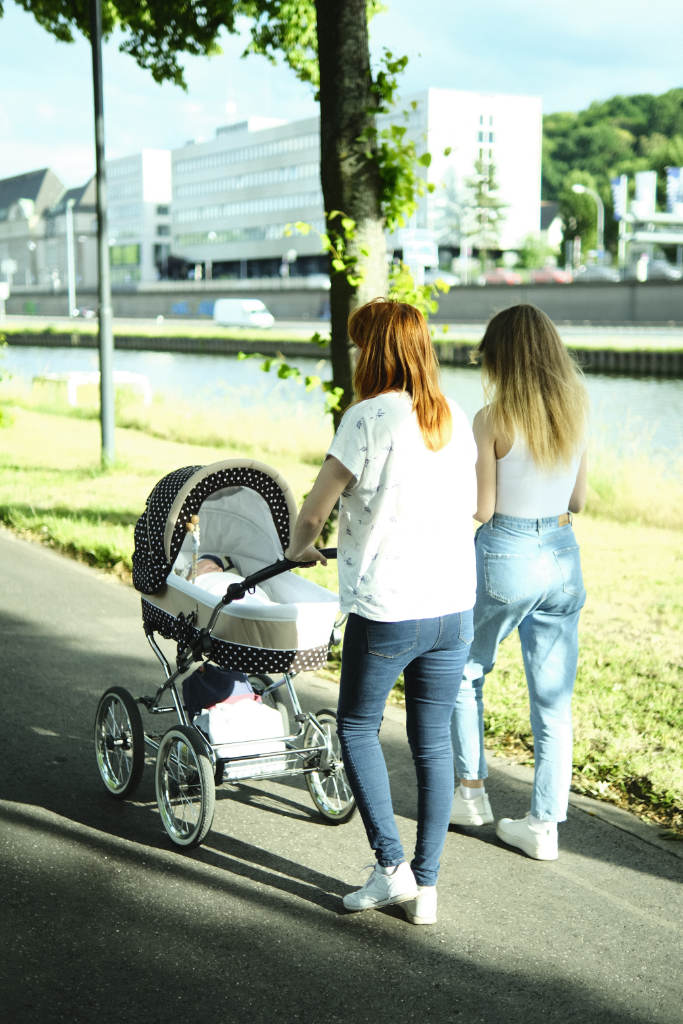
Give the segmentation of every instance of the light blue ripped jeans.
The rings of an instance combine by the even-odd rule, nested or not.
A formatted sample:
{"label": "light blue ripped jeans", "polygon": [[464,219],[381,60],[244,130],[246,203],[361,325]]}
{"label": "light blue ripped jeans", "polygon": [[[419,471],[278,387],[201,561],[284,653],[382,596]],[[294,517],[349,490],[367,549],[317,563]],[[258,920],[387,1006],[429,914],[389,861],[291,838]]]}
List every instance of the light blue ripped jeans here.
{"label": "light blue ripped jeans", "polygon": [[585,599],[578,544],[570,524],[559,526],[557,516],[545,519],[524,519],[497,514],[476,533],[477,577],[477,597],[474,612],[474,638],[451,720],[456,774],[461,779],[487,778],[488,772],[485,758],[482,690],[486,674],[492,671],[500,642],[518,628],[530,701],[530,719],[534,740],[534,778],[530,811],[538,819],[558,822],[566,819],[572,764],[571,702],[578,660],[578,621]]}

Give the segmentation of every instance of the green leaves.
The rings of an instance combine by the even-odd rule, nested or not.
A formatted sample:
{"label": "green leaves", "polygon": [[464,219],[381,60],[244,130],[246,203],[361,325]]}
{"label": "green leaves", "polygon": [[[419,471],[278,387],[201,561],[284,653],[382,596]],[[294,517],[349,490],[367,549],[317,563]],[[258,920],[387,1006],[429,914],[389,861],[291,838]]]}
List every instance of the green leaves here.
{"label": "green leaves", "polygon": [[439,292],[448,292],[451,288],[446,282],[437,280],[433,285],[417,285],[408,266],[403,262],[393,265],[390,269],[390,282],[389,297],[393,299],[411,304],[420,310],[426,318],[438,310],[438,303],[437,296]]}
{"label": "green leaves", "polygon": [[[238,352],[237,360],[251,359],[255,358],[262,359],[261,368],[264,372],[275,372],[278,378],[282,380],[292,380],[302,384],[305,390],[309,392],[319,388],[323,390],[325,398],[325,413],[328,414],[340,409],[344,393],[343,388],[336,386],[333,381],[323,381],[318,374],[308,374],[303,372],[296,366],[288,363],[280,352],[277,356],[263,357],[262,353]],[[317,332],[311,337],[311,341],[320,346],[328,345],[330,339],[322,336]]]}

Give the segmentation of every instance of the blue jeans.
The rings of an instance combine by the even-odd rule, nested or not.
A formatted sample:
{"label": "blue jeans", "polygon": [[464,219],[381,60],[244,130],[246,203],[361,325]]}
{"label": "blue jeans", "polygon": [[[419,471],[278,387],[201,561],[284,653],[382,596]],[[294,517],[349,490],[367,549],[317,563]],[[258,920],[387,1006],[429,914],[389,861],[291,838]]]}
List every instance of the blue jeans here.
{"label": "blue jeans", "polygon": [[530,813],[543,821],[565,821],[572,770],[572,738],[571,703],[578,659],[578,619],[585,600],[579,550],[571,525],[558,526],[558,517],[536,520],[496,515],[477,531],[475,544],[477,560],[477,597],[474,612],[474,637],[454,711],[452,729],[457,777],[468,780],[488,777],[484,748],[483,704],[482,691],[485,675],[493,669],[499,643],[518,628],[529,694],[535,763]]}
{"label": "blue jeans", "polygon": [[427,886],[436,884],[440,858],[447,832],[454,789],[453,759],[450,724],[458,688],[472,638],[472,610],[434,618],[391,622],[371,621],[355,614],[349,616],[344,637],[337,726],[347,774],[373,851],[381,866],[399,865],[405,858],[395,822],[388,773],[378,735],[386,700],[400,673],[404,672],[407,733],[416,771],[418,790],[418,820],[415,852],[411,866],[418,884]]}

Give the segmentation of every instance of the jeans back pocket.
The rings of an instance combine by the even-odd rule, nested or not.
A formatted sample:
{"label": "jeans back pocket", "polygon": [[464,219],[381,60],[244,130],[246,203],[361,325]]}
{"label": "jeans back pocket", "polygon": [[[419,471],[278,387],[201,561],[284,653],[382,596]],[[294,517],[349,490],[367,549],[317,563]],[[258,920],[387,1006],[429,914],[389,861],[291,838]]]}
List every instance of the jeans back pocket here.
{"label": "jeans back pocket", "polygon": [[367,620],[366,625],[368,650],[370,654],[389,659],[402,657],[414,650],[417,646],[418,623],[414,620],[394,622]]}
{"label": "jeans back pocket", "polygon": [[501,554],[486,552],[484,556],[484,577],[486,593],[491,597],[505,604],[514,603],[527,599],[544,590],[543,581],[540,577],[540,566],[535,560],[525,555]]}
{"label": "jeans back pocket", "polygon": [[572,596],[581,597],[585,596],[585,591],[582,574],[579,549],[578,544],[554,550],[554,556],[561,575],[564,592]]}

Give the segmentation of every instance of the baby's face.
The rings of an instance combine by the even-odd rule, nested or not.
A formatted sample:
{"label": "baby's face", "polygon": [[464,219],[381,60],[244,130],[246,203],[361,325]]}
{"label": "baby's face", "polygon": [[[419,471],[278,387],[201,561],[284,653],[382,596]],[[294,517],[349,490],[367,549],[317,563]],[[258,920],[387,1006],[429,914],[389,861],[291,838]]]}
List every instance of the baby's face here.
{"label": "baby's face", "polygon": [[197,561],[196,570],[196,577],[207,573],[222,572],[222,569],[211,559],[205,558],[201,558]]}

